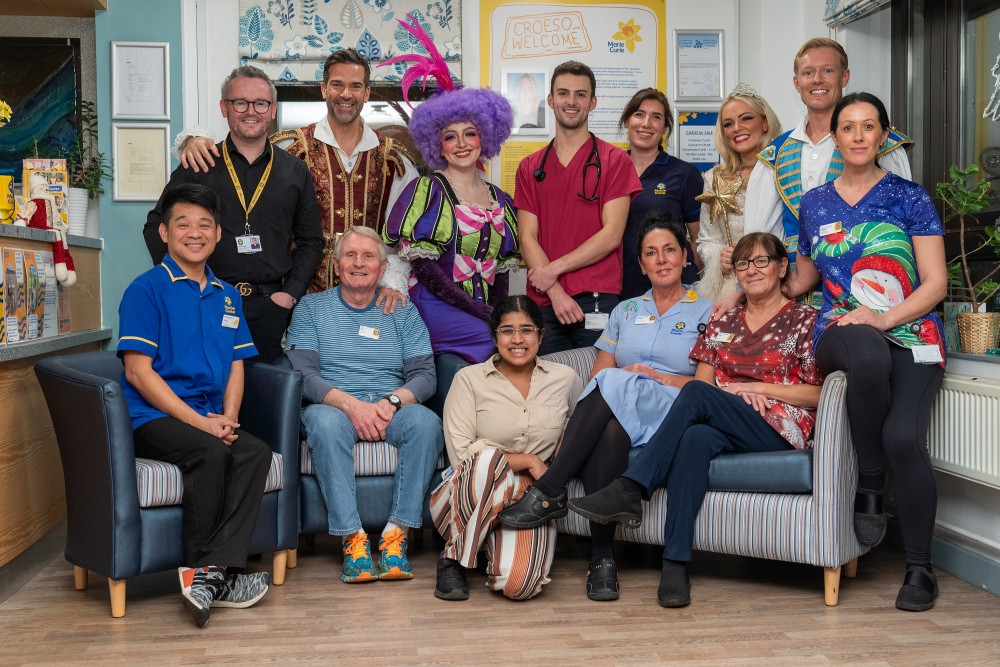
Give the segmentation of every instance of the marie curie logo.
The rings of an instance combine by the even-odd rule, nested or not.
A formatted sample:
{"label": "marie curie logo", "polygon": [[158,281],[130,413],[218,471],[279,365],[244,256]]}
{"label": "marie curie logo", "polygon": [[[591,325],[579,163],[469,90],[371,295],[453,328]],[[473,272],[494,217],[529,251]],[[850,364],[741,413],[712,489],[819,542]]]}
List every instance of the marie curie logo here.
{"label": "marie curie logo", "polygon": [[623,53],[627,50],[630,54],[634,52],[636,43],[643,41],[639,33],[641,29],[641,25],[636,25],[633,18],[626,22],[618,21],[618,31],[614,33],[608,43],[608,48],[610,53]]}

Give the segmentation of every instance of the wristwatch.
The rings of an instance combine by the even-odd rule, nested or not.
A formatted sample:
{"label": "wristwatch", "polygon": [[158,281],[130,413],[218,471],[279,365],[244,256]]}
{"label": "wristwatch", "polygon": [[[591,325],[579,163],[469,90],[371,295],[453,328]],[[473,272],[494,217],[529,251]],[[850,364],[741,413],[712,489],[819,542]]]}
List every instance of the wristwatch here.
{"label": "wristwatch", "polygon": [[393,394],[389,394],[383,397],[383,399],[388,400],[390,404],[394,407],[395,411],[398,411],[402,406],[401,399],[397,395]]}

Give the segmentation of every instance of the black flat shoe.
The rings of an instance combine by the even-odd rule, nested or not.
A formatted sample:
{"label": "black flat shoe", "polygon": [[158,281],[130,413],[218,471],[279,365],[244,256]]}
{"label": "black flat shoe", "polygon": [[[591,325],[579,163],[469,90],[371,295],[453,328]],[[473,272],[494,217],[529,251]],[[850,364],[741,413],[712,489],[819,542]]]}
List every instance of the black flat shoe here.
{"label": "black flat shoe", "polygon": [[568,501],[569,507],[579,514],[591,520],[601,524],[616,522],[629,528],[638,528],[641,523],[641,517],[642,509],[640,492],[627,492],[619,477],[606,487],[586,496],[575,498]]}
{"label": "black flat shoe", "polygon": [[592,563],[588,572],[587,585],[587,595],[590,600],[597,601],[611,601],[619,599],[619,587],[615,560],[610,557],[603,557],[599,561]]}
{"label": "black flat shoe", "polygon": [[553,498],[545,495],[533,485],[528,487],[524,494],[516,501],[500,512],[498,519],[503,525],[513,528],[531,528],[540,526],[549,521],[566,516],[568,512],[565,493],[558,497]]}
{"label": "black flat shoe", "polygon": [[871,547],[875,547],[884,539],[887,529],[887,517],[883,510],[882,493],[874,493],[858,490],[856,494],[853,522],[857,540],[860,544]]}
{"label": "black flat shoe", "polygon": [[904,579],[904,583],[898,594],[895,605],[897,609],[916,612],[929,610],[933,607],[939,592],[936,577],[930,568],[918,565],[908,565]]}
{"label": "black flat shoe", "polygon": [[688,606],[690,602],[690,582],[685,564],[664,559],[661,574],[661,578],[657,594],[659,606],[667,608],[676,608]]}

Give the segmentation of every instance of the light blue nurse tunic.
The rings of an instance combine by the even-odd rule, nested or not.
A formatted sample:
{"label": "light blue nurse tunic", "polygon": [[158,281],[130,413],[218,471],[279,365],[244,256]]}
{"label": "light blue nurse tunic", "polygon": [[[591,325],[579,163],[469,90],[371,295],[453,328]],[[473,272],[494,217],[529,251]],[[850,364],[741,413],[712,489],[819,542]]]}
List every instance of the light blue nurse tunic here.
{"label": "light blue nurse tunic", "polygon": [[606,327],[595,345],[599,349],[614,355],[617,368],[604,369],[593,378],[584,390],[581,399],[599,386],[603,397],[631,439],[632,446],[644,446],[659,427],[680,390],[663,384],[648,376],[623,370],[625,366],[635,363],[644,363],[659,372],[692,377],[698,364],[688,356],[699,335],[699,324],[707,322],[713,303],[689,289],[683,298],[662,315],[658,315],[651,289],[642,296],[621,302],[611,313]]}

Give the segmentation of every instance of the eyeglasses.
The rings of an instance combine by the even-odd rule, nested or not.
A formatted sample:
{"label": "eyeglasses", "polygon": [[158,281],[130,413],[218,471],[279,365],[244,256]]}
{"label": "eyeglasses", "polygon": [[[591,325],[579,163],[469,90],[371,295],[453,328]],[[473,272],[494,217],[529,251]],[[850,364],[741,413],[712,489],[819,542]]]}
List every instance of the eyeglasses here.
{"label": "eyeglasses", "polygon": [[235,111],[239,113],[246,113],[251,103],[256,113],[263,113],[267,112],[272,104],[272,101],[260,99],[252,101],[253,102],[243,99],[227,99],[226,101],[230,103]]}
{"label": "eyeglasses", "polygon": [[770,256],[757,256],[751,260],[743,259],[737,260],[732,263],[735,270],[740,272],[748,270],[748,269],[752,260],[753,265],[759,269],[762,269],[768,266],[772,259]]}
{"label": "eyeglasses", "polygon": [[500,327],[496,330],[498,335],[506,337],[510,337],[517,333],[524,337],[529,337],[537,335],[539,331],[539,328],[531,325],[525,325],[520,327],[506,326]]}

